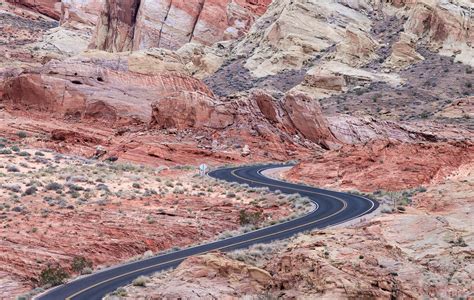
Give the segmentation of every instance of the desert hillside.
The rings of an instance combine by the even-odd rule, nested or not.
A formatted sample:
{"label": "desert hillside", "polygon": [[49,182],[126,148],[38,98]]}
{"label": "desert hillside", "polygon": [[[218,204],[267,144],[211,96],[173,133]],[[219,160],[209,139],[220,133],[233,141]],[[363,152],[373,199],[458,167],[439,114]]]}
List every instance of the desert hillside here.
{"label": "desert hillside", "polygon": [[[473,297],[474,211],[474,3],[469,0],[185,0],[7,0],[0,3],[0,246],[0,298],[12,299],[21,294],[26,300],[56,284],[121,263],[245,232],[299,217],[313,208],[306,199],[197,176],[197,166],[205,162],[210,168],[267,163],[296,162],[295,167],[272,174],[282,180],[371,197],[381,205],[376,212],[350,223],[299,234],[286,240],[226,253],[218,251],[188,258],[175,269],[141,278],[109,295],[108,299],[242,298],[259,299],[433,298],[438,299]],[[45,270],[62,273],[60,280],[47,280]]]}

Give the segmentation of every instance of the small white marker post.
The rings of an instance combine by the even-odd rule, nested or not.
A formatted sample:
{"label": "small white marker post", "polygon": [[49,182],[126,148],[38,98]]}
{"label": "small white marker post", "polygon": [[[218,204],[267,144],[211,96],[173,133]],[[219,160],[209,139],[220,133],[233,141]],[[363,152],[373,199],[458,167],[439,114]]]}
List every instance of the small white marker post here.
{"label": "small white marker post", "polygon": [[203,165],[202,163],[199,167],[200,176],[205,176],[206,172],[208,168],[208,166],[207,165],[203,163]]}

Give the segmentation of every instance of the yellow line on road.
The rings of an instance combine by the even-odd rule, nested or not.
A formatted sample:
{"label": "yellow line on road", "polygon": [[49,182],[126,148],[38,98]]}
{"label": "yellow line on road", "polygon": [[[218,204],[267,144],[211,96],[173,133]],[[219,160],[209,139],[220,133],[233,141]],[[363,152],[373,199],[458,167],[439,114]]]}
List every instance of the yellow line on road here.
{"label": "yellow line on road", "polygon": [[[87,291],[105,283],[127,276],[131,274],[140,272],[149,269],[158,267],[163,265],[168,264],[185,259],[192,256],[204,254],[213,251],[220,250],[257,240],[277,235],[319,222],[327,219],[338,214],[347,208],[347,202],[340,198],[333,196],[321,193],[308,191],[306,190],[278,185],[273,184],[269,184],[245,178],[238,175],[234,172],[241,169],[236,169],[232,171],[231,170],[231,174],[240,179],[251,182],[280,188],[289,189],[296,191],[319,195],[322,195],[328,197],[333,198],[343,203],[343,207],[336,212],[330,215],[298,226],[262,236],[225,246],[214,249],[201,252],[188,256],[176,259],[146,267],[131,271],[97,283],[81,290],[65,298],[69,300]],[[198,247],[204,245],[199,245]]]}

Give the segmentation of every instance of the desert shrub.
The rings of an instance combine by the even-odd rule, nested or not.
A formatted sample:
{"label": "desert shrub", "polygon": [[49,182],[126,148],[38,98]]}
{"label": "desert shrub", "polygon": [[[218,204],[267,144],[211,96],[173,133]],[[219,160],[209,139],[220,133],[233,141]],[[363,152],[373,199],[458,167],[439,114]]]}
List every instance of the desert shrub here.
{"label": "desert shrub", "polygon": [[166,181],[165,184],[167,187],[174,187],[173,183],[169,181]]}
{"label": "desert shrub", "polygon": [[427,191],[428,190],[424,187],[419,187],[419,189],[418,187],[416,191],[422,193]]}
{"label": "desert shrub", "polygon": [[63,186],[60,184],[56,182],[52,182],[48,184],[47,184],[45,188],[47,189],[45,190],[51,191],[49,190],[59,191],[63,189]]}
{"label": "desert shrub", "polygon": [[11,165],[7,167],[7,171],[10,172],[20,172],[20,170],[18,169],[19,168],[13,165]]}
{"label": "desert shrub", "polygon": [[156,222],[153,216],[149,215],[148,214],[147,219],[146,217],[148,223],[150,224],[154,224]]}
{"label": "desert shrub", "polygon": [[262,217],[262,216],[261,212],[257,211],[258,212],[249,212],[243,209],[239,211],[239,219],[240,225],[247,225],[251,224],[255,225],[259,223],[261,221]]}
{"label": "desert shrub", "polygon": [[132,185],[133,188],[140,189],[141,187],[142,186],[138,183],[134,182]]}
{"label": "desert shrub", "polygon": [[71,268],[74,272],[82,274],[85,269],[87,268],[91,269],[93,265],[92,261],[89,260],[82,256],[76,256],[73,259],[72,263],[71,261]]}
{"label": "desert shrub", "polygon": [[21,192],[21,186],[17,184],[10,184],[8,185],[4,185],[3,187],[8,190],[13,192],[17,193]]}
{"label": "desert shrub", "polygon": [[28,136],[26,132],[22,131],[18,131],[17,134],[18,137],[21,138],[26,138]]}
{"label": "desert shrub", "polygon": [[19,156],[26,157],[30,156],[30,154],[29,153],[25,151],[22,151],[18,153]]}
{"label": "desert shrub", "polygon": [[11,149],[13,152],[19,152],[20,150],[20,148],[19,147],[15,145],[16,146],[12,146]]}
{"label": "desert shrub", "polygon": [[37,151],[35,152],[35,156],[45,156],[45,154],[43,152]]}
{"label": "desert shrub", "polygon": [[4,155],[12,154],[12,151],[9,149],[0,149],[0,154],[6,154]]}
{"label": "desert shrub", "polygon": [[148,278],[144,276],[139,276],[139,277],[134,280],[133,280],[132,284],[134,285],[132,286],[138,286],[145,287],[147,282],[148,282]]}
{"label": "desert shrub", "polygon": [[429,117],[429,113],[428,112],[424,112],[420,114],[420,118],[425,119],[427,119]]}
{"label": "desert shrub", "polygon": [[75,184],[69,184],[67,185],[71,191],[83,191],[84,189],[83,187]]}
{"label": "desert shrub", "polygon": [[29,187],[25,190],[23,194],[24,196],[28,195],[32,195],[36,194],[37,190],[38,189],[34,186],[31,186]]}
{"label": "desert shrub", "polygon": [[226,195],[227,198],[235,198],[236,196],[236,194],[232,192],[228,192]]}
{"label": "desert shrub", "polygon": [[65,269],[60,266],[48,266],[44,269],[43,269],[40,275],[39,279],[39,283],[42,285],[47,285],[56,286],[64,283],[67,278],[69,278],[69,275]]}
{"label": "desert shrub", "polygon": [[121,287],[119,288],[110,294],[114,296],[125,297],[128,295],[126,291],[123,287]]}

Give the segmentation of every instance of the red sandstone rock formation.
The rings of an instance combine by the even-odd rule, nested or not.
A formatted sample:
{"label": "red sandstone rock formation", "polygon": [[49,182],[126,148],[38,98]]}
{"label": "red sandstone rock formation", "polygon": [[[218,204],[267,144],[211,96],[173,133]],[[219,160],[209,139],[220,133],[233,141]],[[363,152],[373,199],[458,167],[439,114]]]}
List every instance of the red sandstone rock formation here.
{"label": "red sandstone rock formation", "polygon": [[152,123],[161,128],[175,128],[179,129],[194,128],[198,129],[202,128],[223,129],[233,124],[234,120],[234,114],[231,108],[218,101],[200,93],[194,92],[179,92],[166,97],[162,97],[152,105],[153,111],[153,119]]}
{"label": "red sandstone rock formation", "polygon": [[149,0],[139,1],[132,0],[126,1],[107,0],[104,9],[100,15],[94,40],[91,47],[112,52],[157,47],[172,49],[176,49],[189,42],[195,41],[208,45],[220,40],[232,39],[242,36],[251,26],[256,16],[261,15],[269,4],[270,0],[259,1],[255,0],[237,1],[210,0],[176,1],[165,0],[153,1]]}
{"label": "red sandstone rock formation", "polygon": [[373,192],[379,189],[393,191],[413,188],[423,185],[432,184],[444,178],[461,166],[474,160],[474,146],[470,143],[419,143],[415,144],[383,141],[377,141],[363,146],[359,145],[345,146],[340,150],[328,152],[321,156],[302,162],[287,173],[289,179],[309,182],[317,186],[335,187]]}
{"label": "red sandstone rock formation", "polygon": [[6,0],[8,2],[29,8],[35,11],[48,16],[57,20],[59,20],[61,16],[61,12],[60,10],[61,4],[61,0]]}
{"label": "red sandstone rock formation", "polygon": [[[110,126],[139,123],[149,124],[152,115],[151,104],[158,98],[173,95],[179,92],[187,91],[209,97],[214,95],[201,81],[183,74],[172,72],[167,72],[155,75],[145,75],[129,71],[125,60],[123,65],[115,65],[108,61],[99,61],[95,59],[72,59],[64,62],[52,61],[36,72],[27,73],[8,79],[5,84],[4,91],[4,103],[8,106],[37,111],[50,112],[57,116],[75,120],[90,119],[106,123]],[[117,67],[122,70],[112,70]]]}

